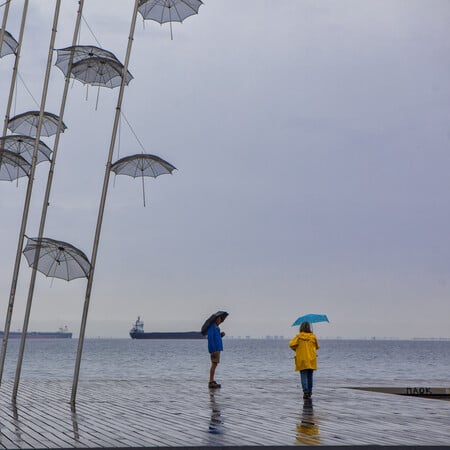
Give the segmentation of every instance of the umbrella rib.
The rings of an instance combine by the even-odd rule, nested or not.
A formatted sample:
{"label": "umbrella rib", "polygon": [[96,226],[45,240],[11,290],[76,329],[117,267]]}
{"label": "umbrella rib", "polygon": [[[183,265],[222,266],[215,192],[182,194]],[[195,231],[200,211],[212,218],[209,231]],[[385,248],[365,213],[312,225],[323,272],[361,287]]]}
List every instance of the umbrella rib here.
{"label": "umbrella rib", "polygon": [[[56,272],[57,268],[57,264],[55,258],[51,263],[49,268],[48,273],[43,273],[48,277],[55,277]],[[52,276],[51,273],[51,272],[54,267],[53,274]]]}
{"label": "umbrella rib", "polygon": [[153,174],[153,176],[155,179],[158,175],[154,168],[155,166],[156,165],[152,163],[151,165],[150,163],[150,169]]}
{"label": "umbrella rib", "polygon": [[[23,158],[15,153],[8,150],[5,150],[0,156],[0,160],[2,164],[0,164],[0,169],[4,166],[7,179],[8,181],[12,181],[17,178],[21,176],[28,176],[27,167],[26,169],[23,165],[25,162],[28,166],[28,163],[25,159],[23,163],[20,160]],[[18,175],[23,171],[23,175]],[[7,153],[4,152],[10,152],[11,156]]]}
{"label": "umbrella rib", "polygon": [[134,168],[134,173],[133,177],[135,178],[139,177],[143,175],[143,171],[142,170],[139,166],[138,163],[137,163]]}
{"label": "umbrella rib", "polygon": [[3,163],[0,167],[4,167],[7,173],[7,175],[9,179],[9,181],[12,181],[14,179],[13,176],[12,174],[11,176],[10,168],[14,168],[14,166],[12,165]]}
{"label": "umbrella rib", "polygon": [[[173,6],[173,7],[180,22],[182,22],[183,21],[175,3],[174,1]],[[169,14],[170,16],[171,12],[169,9]],[[172,20],[171,21],[172,23]]]}
{"label": "umbrella rib", "polygon": [[[186,2],[185,0],[181,0],[182,4],[183,3],[195,13],[193,14],[198,14],[198,10],[197,10],[193,7],[192,7],[190,3]],[[202,3],[200,0],[200,7]]]}
{"label": "umbrella rib", "polygon": [[39,259],[41,259],[48,256],[49,254],[52,258],[53,249],[52,249],[48,247],[40,247],[40,249],[38,244],[34,249],[33,259],[37,251],[39,251]]}
{"label": "umbrella rib", "polygon": [[[163,7],[161,9],[161,16],[159,22],[161,24],[163,23],[164,17],[164,8],[169,8],[170,6],[170,0],[164,0]],[[169,6],[166,6],[167,5]]]}
{"label": "umbrella rib", "polygon": [[[59,250],[58,248],[58,251],[55,256],[55,267],[55,273],[56,275],[56,267],[58,266],[62,267],[61,272],[62,270],[61,278],[68,280],[69,280],[68,276],[68,272],[67,253],[63,250]],[[64,275],[64,271],[65,273],[65,278]],[[53,276],[56,277],[55,275]]]}

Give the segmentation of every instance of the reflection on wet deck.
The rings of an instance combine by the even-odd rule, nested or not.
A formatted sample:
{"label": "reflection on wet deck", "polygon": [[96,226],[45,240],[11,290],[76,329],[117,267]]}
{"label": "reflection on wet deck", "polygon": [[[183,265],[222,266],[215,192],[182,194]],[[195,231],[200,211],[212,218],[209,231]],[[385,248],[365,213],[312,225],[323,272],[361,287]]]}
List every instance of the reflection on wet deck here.
{"label": "reflection on wet deck", "polygon": [[0,448],[43,448],[191,446],[240,446],[340,445],[448,445],[450,441],[450,402],[325,386],[316,386],[312,400],[303,401],[298,385],[273,380],[272,382],[223,380],[222,389],[210,390],[201,381],[189,383],[144,379],[131,381],[117,380],[80,382],[76,410],[71,410],[69,402],[71,383],[67,382],[22,382],[16,406],[10,402],[12,385],[8,380],[0,387]]}
{"label": "reflection on wet deck", "polygon": [[296,441],[302,444],[307,445],[316,445],[320,444],[320,435],[319,430],[318,419],[314,416],[314,412],[313,403],[312,399],[307,399],[303,401],[303,407],[301,416],[300,420],[297,424],[297,430]]}

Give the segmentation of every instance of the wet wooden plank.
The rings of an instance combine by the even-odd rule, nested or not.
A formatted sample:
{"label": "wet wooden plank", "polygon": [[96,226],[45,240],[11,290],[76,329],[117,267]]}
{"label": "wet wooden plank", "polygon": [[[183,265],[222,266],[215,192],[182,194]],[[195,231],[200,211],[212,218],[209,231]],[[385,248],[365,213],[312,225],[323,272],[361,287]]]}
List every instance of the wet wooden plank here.
{"label": "wet wooden plank", "polygon": [[72,410],[69,404],[71,381],[51,382],[45,381],[22,381],[15,408],[11,401],[11,384],[7,382],[0,388],[0,448],[76,448],[166,446],[221,446],[248,445],[271,446],[305,444],[340,445],[447,445],[450,441],[450,402],[425,398],[406,397],[389,394],[323,386],[317,386],[311,404],[303,402],[298,384],[274,382],[262,387],[260,382],[229,381],[218,391],[211,391],[201,382],[181,385],[173,381],[135,380],[107,380],[81,381],[79,388],[76,409]]}

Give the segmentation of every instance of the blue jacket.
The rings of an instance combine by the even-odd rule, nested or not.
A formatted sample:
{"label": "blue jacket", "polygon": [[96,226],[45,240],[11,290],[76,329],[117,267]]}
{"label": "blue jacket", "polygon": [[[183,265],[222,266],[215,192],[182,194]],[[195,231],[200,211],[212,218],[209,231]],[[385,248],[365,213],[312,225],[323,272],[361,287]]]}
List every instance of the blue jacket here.
{"label": "blue jacket", "polygon": [[213,323],[208,329],[207,333],[208,341],[208,349],[209,353],[212,353],[218,351],[223,351],[223,346],[221,334],[220,329],[217,325],[218,324]]}

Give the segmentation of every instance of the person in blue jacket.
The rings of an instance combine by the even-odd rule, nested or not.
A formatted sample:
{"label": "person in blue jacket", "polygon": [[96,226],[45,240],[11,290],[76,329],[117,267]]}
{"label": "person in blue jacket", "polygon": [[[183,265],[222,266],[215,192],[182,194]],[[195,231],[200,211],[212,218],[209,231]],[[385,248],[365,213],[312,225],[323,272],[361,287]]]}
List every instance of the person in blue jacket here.
{"label": "person in blue jacket", "polygon": [[222,337],[224,337],[225,333],[220,331],[219,325],[223,322],[223,318],[219,316],[209,327],[207,331],[208,345],[208,350],[210,354],[211,364],[210,371],[210,375],[208,387],[213,389],[222,387],[214,379],[217,366],[220,362],[220,353],[223,349]]}

